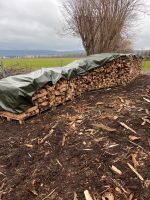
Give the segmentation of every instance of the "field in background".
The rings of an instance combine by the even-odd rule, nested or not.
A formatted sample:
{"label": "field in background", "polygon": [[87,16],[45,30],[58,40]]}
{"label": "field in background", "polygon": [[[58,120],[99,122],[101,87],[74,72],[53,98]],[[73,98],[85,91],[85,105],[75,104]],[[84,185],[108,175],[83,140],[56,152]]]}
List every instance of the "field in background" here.
{"label": "field in background", "polygon": [[60,66],[58,67],[64,66],[68,64],[77,59],[78,58],[36,58],[30,59],[24,58],[22,59],[7,59],[3,60],[3,62],[6,68],[12,68],[21,69],[19,68],[33,69],[33,70],[42,68],[43,67],[53,67]]}
{"label": "field in background", "polygon": [[[6,67],[7,68],[11,68],[20,69],[24,68],[26,69],[30,69],[34,70],[39,69],[43,67],[51,67],[60,66],[64,66],[68,64],[77,59],[78,58],[39,58],[29,59],[25,58],[27,59],[7,59],[3,60],[4,64]],[[143,64],[143,69],[146,70],[150,70],[150,61],[144,61]]]}
{"label": "field in background", "polygon": [[145,61],[144,60],[143,65],[144,70],[150,70],[150,61]]}

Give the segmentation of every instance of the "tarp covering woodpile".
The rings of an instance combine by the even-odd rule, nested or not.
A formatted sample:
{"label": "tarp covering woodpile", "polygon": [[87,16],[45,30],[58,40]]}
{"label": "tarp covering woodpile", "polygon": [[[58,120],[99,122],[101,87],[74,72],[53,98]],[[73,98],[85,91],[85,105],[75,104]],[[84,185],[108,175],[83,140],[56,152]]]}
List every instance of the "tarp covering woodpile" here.
{"label": "tarp covering woodpile", "polygon": [[125,84],[129,82],[137,76],[140,72],[140,68],[141,60],[134,55],[119,54],[115,53],[112,54],[108,53],[103,54],[99,54],[90,56],[80,60],[75,61],[72,63],[64,67],[46,68],[32,72],[28,74],[19,75],[13,76],[8,77],[0,80],[0,111],[6,111],[17,114],[23,113],[34,106],[40,111],[40,108],[49,107],[55,106],[65,102],[66,101],[71,99],[75,96],[79,95],[84,92],[87,91],[115,86]]}

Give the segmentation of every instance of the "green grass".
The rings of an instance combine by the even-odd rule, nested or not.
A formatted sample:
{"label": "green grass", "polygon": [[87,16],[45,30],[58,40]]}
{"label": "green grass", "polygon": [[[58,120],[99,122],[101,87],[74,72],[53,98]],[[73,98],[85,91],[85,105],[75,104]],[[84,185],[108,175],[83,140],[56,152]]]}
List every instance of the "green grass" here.
{"label": "green grass", "polygon": [[150,70],[150,61],[143,61],[143,69],[146,70]]}
{"label": "green grass", "polygon": [[[8,70],[10,68],[21,69],[25,68],[26,69],[30,69],[34,70],[39,69],[43,67],[51,67],[60,66],[64,66],[68,64],[77,59],[78,58],[38,58],[30,59],[24,58],[26,59],[7,59],[3,60],[5,66]],[[150,70],[150,61],[143,61],[143,69],[146,70]]]}
{"label": "green grass", "polygon": [[32,69],[34,70],[39,69],[45,67],[49,67],[64,66],[68,64],[77,59],[78,58],[37,58],[29,59],[26,58],[22,59],[7,59],[3,60],[4,65],[7,69],[11,68],[20,69],[24,68],[28,69]]}

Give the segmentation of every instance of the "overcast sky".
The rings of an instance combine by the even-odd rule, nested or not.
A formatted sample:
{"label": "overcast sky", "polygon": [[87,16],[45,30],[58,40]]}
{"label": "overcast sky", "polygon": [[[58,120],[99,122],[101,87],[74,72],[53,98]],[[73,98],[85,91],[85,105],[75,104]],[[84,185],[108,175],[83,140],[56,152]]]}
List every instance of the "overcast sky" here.
{"label": "overcast sky", "polygon": [[[59,8],[58,0],[0,0],[0,49],[7,49],[11,50],[22,49],[33,49],[56,50],[77,50],[82,48],[81,42],[79,39],[67,36],[62,36],[62,18],[60,13]],[[134,41],[134,49],[150,49],[150,16],[143,15],[142,20],[138,24],[137,29],[133,35]],[[146,1],[150,3],[150,0]]]}

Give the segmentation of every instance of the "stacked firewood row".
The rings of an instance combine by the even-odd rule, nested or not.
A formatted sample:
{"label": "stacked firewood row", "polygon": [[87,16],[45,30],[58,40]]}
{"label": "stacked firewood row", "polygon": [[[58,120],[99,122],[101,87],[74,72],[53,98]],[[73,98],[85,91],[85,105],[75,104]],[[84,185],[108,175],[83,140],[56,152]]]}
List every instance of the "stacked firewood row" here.
{"label": "stacked firewood row", "polygon": [[108,63],[103,66],[96,68],[93,69],[87,72],[85,75],[79,76],[70,80],[61,79],[57,84],[53,85],[49,83],[42,88],[37,91],[36,92],[32,98],[33,105],[33,109],[30,108],[29,110],[22,114],[21,113],[23,119],[27,118],[36,114],[57,106],[66,102],[66,101],[74,99],[74,97],[78,96],[88,91],[97,90],[103,88],[107,88],[120,85],[125,85],[138,76],[141,70],[141,60],[136,58],[132,56],[127,56],[125,57],[120,57],[120,58]]}
{"label": "stacked firewood row", "polygon": [[85,92],[93,90],[95,90],[103,88],[107,88],[119,85],[124,85],[128,83],[137,76],[140,72],[140,67],[141,61],[136,59],[133,59],[133,57],[128,57],[127,59],[123,58],[117,59],[117,60],[110,63],[108,63],[102,67],[96,68],[90,71],[85,75],[81,76],[79,76],[70,80],[66,80],[62,79],[55,85],[48,84],[43,87],[43,88],[38,90],[35,94],[32,99],[33,103],[34,106],[38,106],[40,112],[64,103],[65,102],[69,100],[71,100],[75,97],[80,95]]}

